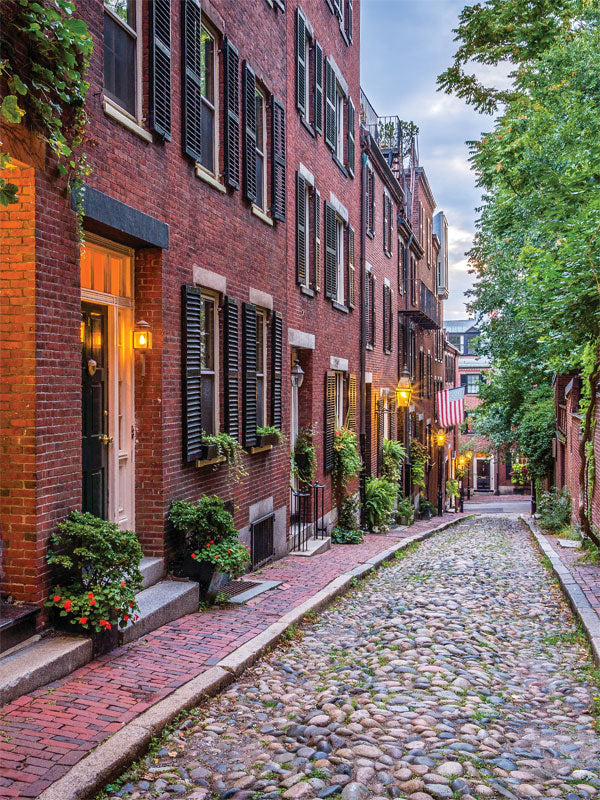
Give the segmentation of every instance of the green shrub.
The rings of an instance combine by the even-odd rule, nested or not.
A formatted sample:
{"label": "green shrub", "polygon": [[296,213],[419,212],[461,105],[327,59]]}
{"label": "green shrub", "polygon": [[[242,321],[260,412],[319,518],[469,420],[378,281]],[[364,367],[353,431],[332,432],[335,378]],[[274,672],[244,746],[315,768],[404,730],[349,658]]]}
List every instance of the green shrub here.
{"label": "green shrub", "polygon": [[317,463],[316,456],[316,451],[313,440],[313,430],[309,427],[299,429],[291,459],[291,467],[301,484],[307,485],[313,482],[315,476]]}
{"label": "green shrub", "polygon": [[357,437],[355,433],[348,428],[344,427],[335,431],[334,448],[334,462],[333,471],[335,482],[341,487],[345,488],[348,482],[359,473],[362,467],[362,463],[359,450]]}
{"label": "green shrub", "polygon": [[87,513],[72,512],[50,537],[51,550],[47,554],[47,562],[55,568],[57,582],[46,606],[56,609],[60,617],[66,618],[70,624],[96,631],[109,630],[118,621],[119,627],[125,627],[131,617],[135,621],[139,609],[134,596],[142,587],[142,576],[139,568],[142,552],[137,536],[133,531],[119,529],[117,525]]}
{"label": "green shrub", "polygon": [[412,524],[414,520],[414,514],[415,510],[412,501],[410,497],[404,497],[398,504],[396,514],[398,519],[402,518],[406,519],[408,525]]}
{"label": "green shrub", "polygon": [[571,498],[569,492],[564,488],[560,490],[555,489],[550,492],[543,492],[538,502],[539,523],[542,528],[548,531],[559,531],[565,527],[570,523],[571,513]]}
{"label": "green shrub", "polygon": [[360,544],[364,539],[363,533],[359,530],[356,529],[352,530],[347,530],[336,526],[332,532],[331,539],[334,544]]}
{"label": "green shrub", "polygon": [[365,487],[365,511],[366,523],[369,530],[383,532],[388,529],[393,508],[397,493],[397,487],[384,478],[371,477],[366,480]]}
{"label": "green shrub", "polygon": [[429,456],[426,446],[417,440],[412,438],[411,445],[411,477],[413,485],[423,490],[426,486],[425,479],[425,468],[429,460]]}
{"label": "green shrub", "polygon": [[401,442],[390,439],[383,439],[383,459],[381,475],[391,482],[398,484],[402,477],[402,466],[406,457],[406,452]]}
{"label": "green shrub", "polygon": [[251,562],[248,546],[241,542],[236,531],[235,535],[219,542],[209,541],[201,548],[191,553],[191,557],[198,562],[206,562],[211,564],[220,572],[226,573],[229,578],[236,578],[248,571]]}
{"label": "green shrub", "polygon": [[238,532],[235,527],[233,517],[225,507],[223,500],[217,496],[202,496],[197,503],[179,500],[174,501],[169,512],[169,520],[175,529],[184,535],[187,552],[202,550],[208,542],[218,543],[238,536]]}
{"label": "green shrub", "polygon": [[446,494],[451,498],[458,498],[460,495],[459,484],[457,479],[451,479],[446,482]]}
{"label": "green shrub", "polygon": [[421,497],[419,504],[419,515],[422,519],[427,517],[427,515],[432,516],[437,515],[437,507],[425,498]]}

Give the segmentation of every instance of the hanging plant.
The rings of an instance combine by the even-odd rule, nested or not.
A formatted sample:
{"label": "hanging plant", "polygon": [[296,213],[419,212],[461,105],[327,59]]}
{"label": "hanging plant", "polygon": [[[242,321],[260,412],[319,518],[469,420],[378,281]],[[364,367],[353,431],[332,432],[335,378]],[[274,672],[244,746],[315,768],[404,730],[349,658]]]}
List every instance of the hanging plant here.
{"label": "hanging plant", "polygon": [[311,427],[301,428],[298,433],[293,452],[291,455],[291,468],[293,473],[301,484],[307,485],[313,483],[316,472],[317,461],[316,458],[316,450],[313,439],[313,432]]}
{"label": "hanging plant", "polygon": [[[81,186],[84,176],[90,173],[84,154],[75,152],[82,143],[88,119],[85,109],[85,99],[89,86],[85,78],[93,46],[92,38],[84,21],[75,17],[75,3],[70,0],[53,0],[49,2],[35,2],[31,0],[6,0],[2,5],[3,18],[0,36],[0,46],[3,56],[0,62],[0,76],[8,91],[1,102],[0,113],[5,121],[12,124],[26,123],[49,147],[55,157],[58,174],[72,178],[71,185],[75,191]],[[0,205],[6,206],[18,201],[18,187],[0,176]],[[0,151],[0,168],[10,168],[12,161],[9,153]]]}
{"label": "hanging plant", "polygon": [[361,471],[362,465],[356,434],[347,427],[343,427],[335,431],[334,448],[334,462],[333,471],[334,479],[340,488],[345,488],[350,480],[356,476]]}
{"label": "hanging plant", "polygon": [[[248,474],[242,458],[246,453],[241,444],[237,440],[227,433],[210,434],[203,431],[202,438],[203,444],[207,447],[216,447],[217,457],[219,459],[224,458],[235,482],[240,483]],[[219,465],[215,464],[215,470]]]}
{"label": "hanging plant", "polygon": [[414,486],[421,488],[425,488],[425,469],[429,461],[429,456],[427,447],[416,439],[412,439],[411,444],[411,478]]}

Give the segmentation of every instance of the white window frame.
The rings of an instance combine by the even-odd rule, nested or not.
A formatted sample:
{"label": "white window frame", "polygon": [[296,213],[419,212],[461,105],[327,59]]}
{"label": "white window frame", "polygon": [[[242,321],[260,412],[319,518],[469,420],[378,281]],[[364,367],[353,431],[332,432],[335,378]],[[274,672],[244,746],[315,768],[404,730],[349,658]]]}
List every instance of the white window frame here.
{"label": "white window frame", "polygon": [[335,417],[336,429],[339,429],[343,427],[345,422],[344,415],[344,380],[345,376],[343,371],[335,371]]}
{"label": "white window frame", "polygon": [[134,60],[135,72],[134,78],[135,106],[135,115],[129,112],[116,100],[105,93],[103,88],[105,110],[109,113],[113,110],[131,120],[141,127],[143,122],[142,115],[142,97],[143,49],[141,32],[142,28],[142,4],[140,0],[135,1],[135,21],[136,29],[134,30],[109,7],[103,1],[104,12],[120,25],[135,41],[135,56]]}
{"label": "white window frame", "polygon": [[382,411],[383,415],[383,438],[388,441],[391,437],[391,426],[389,401],[388,398],[384,398]]}
{"label": "white window frame", "polygon": [[305,60],[304,64],[305,80],[305,86],[304,109],[303,119],[310,125],[311,124],[310,91],[310,75],[311,44],[312,38],[309,34],[307,22],[305,18],[305,52],[304,56]]}
{"label": "white window frame", "polygon": [[218,179],[219,173],[219,116],[220,112],[219,103],[219,61],[218,57],[219,45],[219,36],[217,31],[209,22],[204,15],[202,15],[201,26],[213,40],[213,102],[206,99],[202,93],[201,98],[201,103],[207,105],[213,112],[213,171],[200,162],[197,163],[197,167],[209,175]]}
{"label": "white window frame", "polygon": [[305,281],[304,286],[310,288],[311,282],[310,278],[311,258],[311,246],[312,242],[311,237],[311,211],[313,210],[314,194],[314,189],[305,179],[305,217],[304,221],[305,229]]}
{"label": "white window frame", "polygon": [[215,433],[219,433],[220,424],[219,411],[220,407],[219,398],[219,335],[219,318],[218,309],[219,297],[218,293],[202,288],[201,291],[202,309],[204,314],[205,301],[209,301],[212,305],[213,325],[213,370],[206,370],[202,368],[201,372],[203,380],[205,375],[209,375],[213,376],[214,405],[213,412],[213,428]]}
{"label": "white window frame", "polygon": [[[265,427],[267,424],[267,341],[267,314],[266,310],[257,308],[256,314],[257,328],[258,330],[258,325],[262,325],[262,365],[261,363],[262,370],[259,369],[259,360],[257,356],[257,427]],[[258,419],[258,376],[262,374],[262,399],[263,417],[262,421]]]}
{"label": "white window frame", "polygon": [[255,88],[255,95],[261,95],[263,111],[261,121],[257,120],[257,130],[260,123],[262,130],[263,152],[259,151],[258,146],[258,137],[255,150],[257,159],[259,158],[259,152],[261,154],[263,165],[262,187],[263,193],[263,204],[255,203],[254,205],[262,211],[266,213],[268,206],[268,185],[267,180],[268,166],[267,151],[268,153],[267,138],[267,96],[265,91],[257,84]]}
{"label": "white window frame", "polygon": [[340,217],[336,215],[336,266],[337,288],[336,302],[342,305],[345,303],[345,234],[346,226],[344,220]]}
{"label": "white window frame", "polygon": [[342,164],[344,163],[344,107],[346,98],[342,88],[336,80],[336,98],[335,109],[336,131],[336,143],[335,154],[338,161]]}

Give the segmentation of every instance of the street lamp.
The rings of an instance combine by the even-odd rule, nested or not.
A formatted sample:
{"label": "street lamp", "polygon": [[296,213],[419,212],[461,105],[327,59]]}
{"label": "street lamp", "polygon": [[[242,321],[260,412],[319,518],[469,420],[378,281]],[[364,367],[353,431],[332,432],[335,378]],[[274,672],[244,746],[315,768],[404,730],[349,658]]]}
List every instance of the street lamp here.
{"label": "street lamp", "polygon": [[404,491],[405,497],[409,497],[411,492],[410,487],[410,470],[411,466],[410,457],[409,414],[409,409],[414,389],[414,385],[406,365],[395,389],[395,397],[398,407],[404,409],[404,443],[406,455],[404,465]]}
{"label": "street lamp", "polygon": [[467,470],[467,500],[470,500],[471,494],[470,484],[471,468],[471,464],[473,455],[473,451],[467,451],[465,455],[468,461]]}
{"label": "street lamp", "polygon": [[438,514],[440,517],[443,513],[443,503],[442,480],[442,470],[443,466],[442,455],[446,441],[446,433],[444,429],[439,429],[436,435],[436,442],[438,446]]}
{"label": "street lamp", "polygon": [[460,496],[459,501],[461,514],[464,510],[464,476],[465,468],[467,460],[463,454],[458,459],[458,465],[461,470],[460,483]]}
{"label": "street lamp", "polygon": [[299,362],[297,360],[294,365],[291,369],[291,381],[292,387],[296,388],[300,388],[302,385],[304,377],[304,372]]}

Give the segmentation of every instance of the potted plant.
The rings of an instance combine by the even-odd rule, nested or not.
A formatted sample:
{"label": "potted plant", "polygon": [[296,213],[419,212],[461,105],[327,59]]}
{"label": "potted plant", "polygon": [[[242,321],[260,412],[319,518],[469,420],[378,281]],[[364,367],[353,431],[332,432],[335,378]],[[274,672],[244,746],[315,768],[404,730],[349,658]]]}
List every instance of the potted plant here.
{"label": "potted plant", "polygon": [[311,427],[299,429],[291,459],[291,467],[299,482],[304,485],[310,485],[314,480],[316,469],[316,450],[313,441],[313,432]]}
{"label": "potted plant", "polygon": [[53,610],[55,621],[59,624],[66,623],[80,631],[91,632],[94,654],[106,652],[117,645],[118,630],[137,620],[139,608],[135,596],[142,589],[142,576],[138,566],[143,554],[135,532],[120,530],[117,525],[88,513],[72,512],[50,537],[51,548],[47,554],[47,561],[54,569],[56,582],[54,589],[45,605]]}
{"label": "potted plant", "polygon": [[367,527],[370,532],[385,533],[388,529],[397,492],[397,487],[385,478],[369,477],[365,483],[365,500],[364,504],[365,512],[365,518]]}
{"label": "potted plant", "polygon": [[331,541],[335,544],[357,544],[362,542],[364,537],[362,532],[358,526],[360,507],[359,498],[355,495],[349,495],[343,501],[339,510],[337,523],[331,534]]}
{"label": "potted plant", "polygon": [[530,480],[527,463],[516,462],[512,465],[512,469],[510,474],[512,483],[513,483],[515,493],[524,493],[524,487],[529,484]]}
{"label": "potted plant", "polygon": [[413,438],[411,444],[411,477],[413,485],[420,489],[424,489],[426,485],[425,480],[425,469],[429,461],[428,451],[425,445]]}
{"label": "potted plant", "polygon": [[169,519],[175,530],[183,534],[185,555],[178,568],[182,575],[197,581],[204,596],[211,599],[217,594],[219,589],[227,580],[237,577],[247,571],[250,561],[249,548],[241,542],[232,515],[226,508],[222,499],[215,495],[201,497],[197,503],[179,500],[173,502],[169,514]]}
{"label": "potted plant", "polygon": [[283,439],[283,434],[281,430],[274,426],[262,426],[257,428],[257,439],[259,447],[272,446],[278,445]]}
{"label": "potted plant", "polygon": [[419,501],[419,515],[421,519],[430,520],[433,515],[437,513],[437,507],[433,504],[426,498],[421,495]]}
{"label": "potted plant", "polygon": [[404,497],[398,504],[396,514],[397,512],[397,519],[403,521],[400,523],[409,526],[413,523],[415,510],[410,497]]}
{"label": "potted plant", "polygon": [[334,458],[333,473],[335,482],[341,490],[344,490],[351,479],[357,475],[362,467],[362,463],[358,446],[357,435],[347,427],[343,427],[335,431],[334,448]]}
{"label": "potted plant", "polygon": [[[202,437],[205,460],[224,459],[227,464],[233,478],[236,483],[240,483],[248,474],[243,462],[242,456],[246,454],[239,441],[227,433],[210,434],[203,431]],[[216,464],[214,469],[218,469],[218,464]]]}

